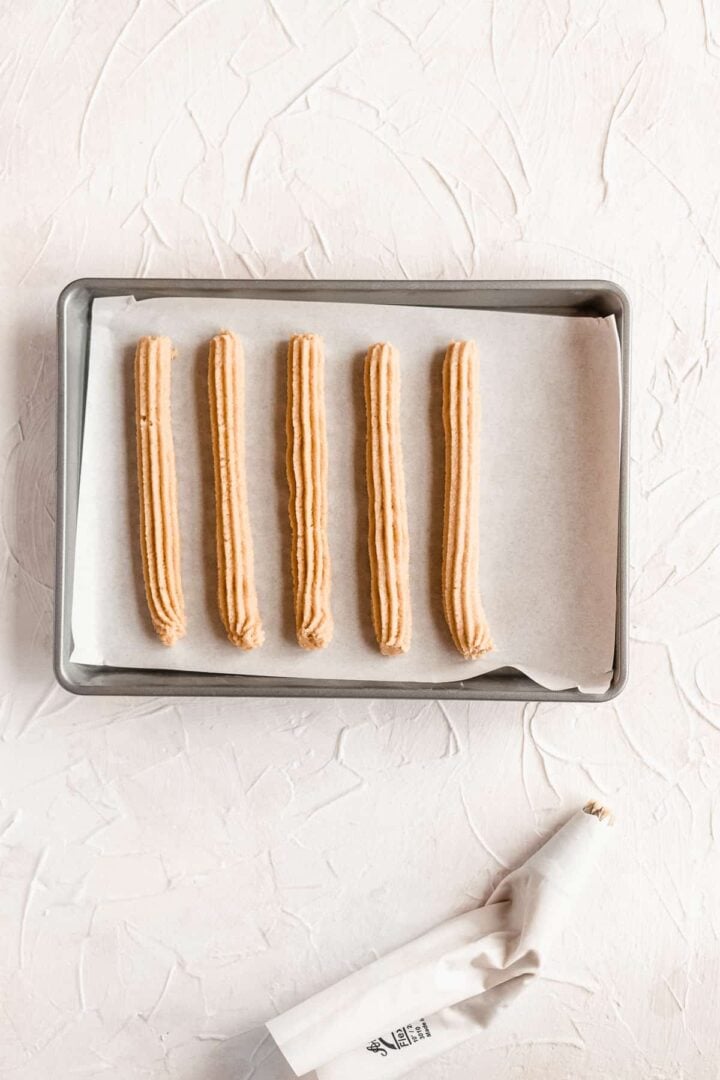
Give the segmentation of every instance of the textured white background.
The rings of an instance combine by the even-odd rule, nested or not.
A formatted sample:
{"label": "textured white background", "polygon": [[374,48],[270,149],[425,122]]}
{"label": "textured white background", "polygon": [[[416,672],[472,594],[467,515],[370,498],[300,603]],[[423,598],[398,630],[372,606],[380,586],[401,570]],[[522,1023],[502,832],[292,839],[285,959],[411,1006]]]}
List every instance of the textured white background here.
{"label": "textured white background", "polygon": [[[716,0],[313,1],[149,0],[6,0],[0,6],[0,466],[2,474],[0,609],[0,1076],[20,1080],[66,1077],[288,1080],[288,1071],[259,1027],[267,1017],[476,900],[587,795],[602,794],[620,815],[614,864],[568,932],[551,976],[508,1014],[506,1028],[419,1072],[419,1080],[534,1078],[716,1078],[718,1071],[720,756],[720,426],[718,148],[720,144],[720,11]],[[202,276],[613,277],[629,290],[635,309],[631,686],[618,702],[602,707],[71,699],[54,685],[50,662],[53,564],[55,359],[54,300],[66,280],[92,274]]]}

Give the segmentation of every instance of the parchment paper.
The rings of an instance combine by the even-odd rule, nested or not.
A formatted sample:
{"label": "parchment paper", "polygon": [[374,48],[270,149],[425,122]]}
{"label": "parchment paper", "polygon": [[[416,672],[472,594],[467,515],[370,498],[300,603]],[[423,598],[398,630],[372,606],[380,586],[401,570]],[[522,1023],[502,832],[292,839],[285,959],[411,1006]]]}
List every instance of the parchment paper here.
{"label": "parchment paper", "polygon": [[[204,298],[144,300],[122,297],[95,300],[93,308],[81,475],[73,611],[74,661],[89,664],[310,678],[451,682],[511,664],[552,690],[575,686],[589,692],[608,688],[614,649],[619,453],[619,345],[614,318],[579,318],[443,308]],[[286,343],[292,333],[313,330],[325,338],[334,641],[326,650],[308,654],[294,643],[285,461]],[[138,337],[146,334],[168,334],[176,344],[172,396],[181,524],[183,581],[189,622],[187,638],[168,650],[153,635],[145,604],[138,536],[132,357]],[[410,530],[413,644],[406,657],[385,658],[377,650],[370,620],[362,367],[368,344],[390,339],[400,351],[402,370],[401,416]],[[452,338],[475,338],[480,353],[481,591],[497,650],[481,662],[465,662],[453,648],[442,616],[440,578],[443,505],[442,356]],[[207,395],[208,339],[226,327],[241,335],[246,353],[247,476],[259,599],[267,640],[262,648],[246,654],[228,643],[217,613],[212,465]]]}

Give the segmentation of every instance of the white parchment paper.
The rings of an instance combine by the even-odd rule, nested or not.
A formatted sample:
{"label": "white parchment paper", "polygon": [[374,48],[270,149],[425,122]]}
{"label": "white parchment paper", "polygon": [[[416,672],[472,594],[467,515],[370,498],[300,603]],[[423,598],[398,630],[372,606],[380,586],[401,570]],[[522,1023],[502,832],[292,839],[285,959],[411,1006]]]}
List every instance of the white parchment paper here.
{"label": "white parchment paper", "polygon": [[[370,681],[451,682],[511,664],[551,689],[577,686],[589,692],[608,688],[614,649],[619,457],[619,344],[614,319],[561,317],[464,309],[265,300],[114,297],[94,301],[81,473],[73,612],[74,662],[100,665]],[[286,344],[290,334],[313,330],[325,338],[334,640],[326,650],[309,654],[295,645],[291,589],[285,460]],[[188,635],[169,650],[153,634],[145,605],[138,537],[132,360],[137,339],[144,334],[168,334],[177,346],[172,393]],[[401,418],[410,527],[413,645],[406,657],[386,658],[377,651],[370,620],[362,367],[369,343],[390,339],[400,351],[402,367]],[[481,537],[481,591],[497,650],[482,661],[466,662],[454,650],[441,614],[440,573],[443,506],[442,355],[452,338],[475,338],[479,348]],[[217,612],[212,465],[207,395],[208,339],[226,327],[241,335],[246,353],[247,474],[259,599],[266,635],[265,646],[248,654],[226,640]]]}

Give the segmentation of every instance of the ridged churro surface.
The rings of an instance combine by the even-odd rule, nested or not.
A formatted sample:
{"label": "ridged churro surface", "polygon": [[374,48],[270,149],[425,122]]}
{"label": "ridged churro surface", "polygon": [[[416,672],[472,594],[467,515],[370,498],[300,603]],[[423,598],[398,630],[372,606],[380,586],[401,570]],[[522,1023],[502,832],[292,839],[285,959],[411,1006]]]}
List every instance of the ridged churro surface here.
{"label": "ridged churro surface", "polygon": [[230,641],[246,651],[263,645],[264,637],[255,587],[253,549],[248,506],[245,467],[245,446],[244,355],[241,341],[231,331],[224,331],[212,339],[209,352],[208,375],[209,404],[211,420],[215,486],[218,601],[220,615]]}
{"label": "ridged churro surface", "polygon": [[305,649],[319,649],[327,646],[332,637],[333,623],[330,605],[331,572],[327,528],[327,447],[324,390],[324,363],[323,344],[320,336],[311,333],[292,336],[288,349],[287,438],[287,471],[290,494],[289,508],[292,537],[291,554],[297,641]]}
{"label": "ridged churro surface", "polygon": [[476,348],[474,341],[451,342],[446,353],[443,369],[443,415],[445,434],[445,492],[442,585],[445,616],[455,645],[466,659],[478,659],[493,649],[493,644],[482,606],[479,585],[479,517],[476,470],[476,430],[475,386]]}
{"label": "ridged churro surface", "polygon": [[140,518],[140,533],[144,580],[148,606],[154,629],[163,644],[172,645],[185,634],[186,625],[180,565],[180,542],[174,448],[171,421],[171,367],[174,351],[170,338],[147,336],[138,341],[135,360],[136,432]]}
{"label": "ridged churro surface", "polygon": [[372,345],[368,351],[365,363],[365,389],[367,424],[367,475],[369,518],[369,553],[371,573],[371,596],[374,627],[380,650],[385,655],[396,655],[409,651],[411,635],[411,616],[409,574],[409,544],[399,411],[400,383],[400,368],[397,350],[389,342]]}

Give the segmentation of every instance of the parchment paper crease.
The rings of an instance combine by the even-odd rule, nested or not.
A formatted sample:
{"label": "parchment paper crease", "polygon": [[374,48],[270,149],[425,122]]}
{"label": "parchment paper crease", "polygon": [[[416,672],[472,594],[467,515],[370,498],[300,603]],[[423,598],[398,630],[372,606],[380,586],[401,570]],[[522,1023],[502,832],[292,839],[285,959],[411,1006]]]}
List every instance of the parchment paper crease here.
{"label": "parchment paper crease", "polygon": [[[93,307],[80,492],[73,613],[74,661],[89,664],[310,678],[451,682],[511,664],[549,688],[601,691],[610,683],[614,645],[619,453],[619,345],[614,318],[578,318],[442,308],[200,298],[137,300],[123,297],[95,300]],[[330,528],[335,636],[330,648],[311,655],[295,645],[291,602],[285,454],[285,344],[292,333],[311,330],[325,337],[328,422]],[[137,534],[132,357],[138,336],[169,334],[179,351],[173,372],[173,421],[178,471],[184,585],[189,623],[187,638],[168,650],[153,635],[145,606]],[[440,369],[445,346],[452,338],[475,338],[479,348],[482,425],[480,437],[481,573],[483,597],[497,650],[483,661],[467,663],[454,651],[442,617],[440,579],[443,491],[443,448]],[[390,339],[400,351],[402,367],[401,415],[410,529],[414,644],[406,657],[384,658],[376,648],[370,623],[362,363],[369,343]],[[206,384],[208,339],[226,327],[241,335],[246,353],[248,485],[259,599],[267,637],[264,648],[245,654],[225,640],[215,601],[213,485]]]}

